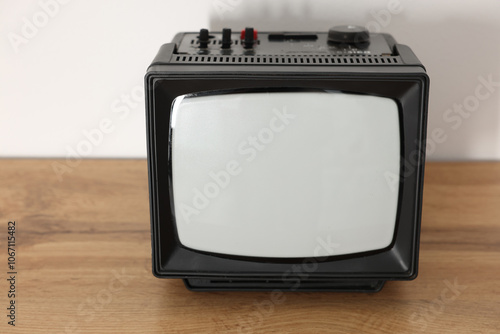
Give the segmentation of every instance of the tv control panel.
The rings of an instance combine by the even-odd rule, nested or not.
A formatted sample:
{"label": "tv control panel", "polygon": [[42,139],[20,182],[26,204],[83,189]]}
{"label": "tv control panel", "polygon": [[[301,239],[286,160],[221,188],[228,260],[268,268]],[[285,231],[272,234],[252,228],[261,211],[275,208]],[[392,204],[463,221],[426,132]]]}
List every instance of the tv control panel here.
{"label": "tv control panel", "polygon": [[307,55],[345,55],[394,56],[393,48],[395,41],[390,35],[377,33],[370,33],[363,27],[348,25],[333,27],[327,32],[261,32],[254,28],[248,27],[240,31],[235,31],[228,28],[224,29],[220,32],[212,32],[206,29],[202,29],[198,32],[192,33],[183,33],[180,37],[175,54],[184,55],[260,56]]}

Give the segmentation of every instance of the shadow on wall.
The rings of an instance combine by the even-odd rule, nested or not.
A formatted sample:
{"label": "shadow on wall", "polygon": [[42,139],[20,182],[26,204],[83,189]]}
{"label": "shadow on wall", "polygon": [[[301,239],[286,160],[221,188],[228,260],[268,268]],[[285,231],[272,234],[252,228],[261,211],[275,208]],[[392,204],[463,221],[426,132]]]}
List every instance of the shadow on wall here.
{"label": "shadow on wall", "polygon": [[500,33],[500,23],[477,20],[474,12],[467,16],[439,21],[416,15],[403,3],[398,7],[389,7],[388,2],[374,2],[378,7],[368,8],[364,11],[348,12],[342,4],[321,2],[325,10],[318,11],[318,4],[305,1],[272,1],[214,0],[210,17],[210,30],[218,30],[228,27],[238,31],[250,25],[261,31],[327,31],[329,27],[342,24],[353,24],[366,26],[372,32],[384,31],[392,34],[398,42],[409,45],[425,65],[431,78],[431,88],[428,129],[428,157],[433,160],[457,160],[478,159],[485,160],[500,159],[500,44],[497,37]]}

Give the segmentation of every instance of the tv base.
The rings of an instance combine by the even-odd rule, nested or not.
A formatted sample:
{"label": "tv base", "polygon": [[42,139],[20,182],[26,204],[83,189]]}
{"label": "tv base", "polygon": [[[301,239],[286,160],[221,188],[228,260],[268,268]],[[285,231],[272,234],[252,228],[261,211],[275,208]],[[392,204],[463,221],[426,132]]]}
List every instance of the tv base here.
{"label": "tv base", "polygon": [[189,290],[196,291],[271,291],[275,290],[296,292],[318,292],[322,291],[331,292],[379,292],[385,284],[385,280],[351,280],[306,279],[302,280],[298,277],[285,280],[281,279],[269,279],[211,278],[193,278],[183,279],[185,285]]}

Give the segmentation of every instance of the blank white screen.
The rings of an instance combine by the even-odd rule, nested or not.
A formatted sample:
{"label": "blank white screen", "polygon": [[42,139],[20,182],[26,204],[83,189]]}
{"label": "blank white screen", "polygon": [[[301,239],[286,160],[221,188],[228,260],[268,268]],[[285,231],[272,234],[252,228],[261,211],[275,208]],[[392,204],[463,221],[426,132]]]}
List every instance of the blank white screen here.
{"label": "blank white screen", "polygon": [[398,108],[393,100],[380,97],[329,92],[278,92],[217,95],[177,98],[172,107],[172,166],[174,205],[178,235],[181,243],[189,248],[216,253],[263,257],[310,257],[347,254],[386,248],[391,242],[394,232],[399,190],[389,183],[387,176],[399,178],[400,158],[400,141]]}

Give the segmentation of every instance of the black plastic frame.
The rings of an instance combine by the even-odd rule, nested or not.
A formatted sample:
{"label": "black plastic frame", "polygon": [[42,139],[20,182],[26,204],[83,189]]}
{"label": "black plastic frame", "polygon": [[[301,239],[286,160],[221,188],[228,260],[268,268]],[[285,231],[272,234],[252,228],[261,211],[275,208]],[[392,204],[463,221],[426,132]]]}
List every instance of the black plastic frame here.
{"label": "black plastic frame", "polygon": [[[334,90],[324,90],[309,88],[299,88],[270,87],[266,88],[217,90],[211,91],[203,91],[191,94],[185,95],[187,97],[192,97],[234,94],[249,93],[247,94],[265,92],[269,93],[280,92],[323,92],[327,93],[332,92],[356,95],[374,95],[372,94],[362,94],[346,91]],[[305,260],[305,258],[281,257],[257,257],[217,253],[193,249],[183,245],[183,248],[194,251],[198,253],[226,258],[231,259],[249,261],[264,261],[270,263],[284,263],[295,264]],[[386,247],[380,249],[362,252],[352,253],[326,257],[316,257],[314,261],[319,262],[330,261],[334,258],[337,260],[366,256],[382,252],[393,247],[400,220],[396,219],[394,231],[391,243]],[[399,103],[397,103],[398,111],[398,118],[400,138],[403,143],[404,140],[402,114],[402,109]],[[401,209],[402,197],[402,189],[403,183],[400,181],[398,189],[398,203],[395,217],[399,217],[399,213]],[[401,164],[401,161],[404,154],[404,147],[400,146],[400,174],[401,176],[404,172],[404,164]],[[170,144],[170,140],[172,135],[172,127],[169,123],[169,136],[168,155],[172,157],[172,148]],[[172,167],[170,163],[168,173],[171,181],[173,178]],[[172,194],[169,199],[171,207],[173,209],[175,203]],[[180,243],[177,230],[175,230],[176,241]],[[173,192],[173,184],[170,182],[171,192]],[[173,215],[175,221],[175,211],[172,209]]]}
{"label": "black plastic frame", "polygon": [[[222,278],[266,280],[283,278],[292,266],[314,261],[317,270],[308,273],[306,281],[312,279],[329,279],[333,281],[340,279],[363,280],[370,282],[399,279],[413,279],[417,276],[422,191],[425,154],[426,121],[429,79],[421,67],[376,68],[324,69],[320,72],[299,67],[234,68],[230,66],[216,68],[205,66],[168,66],[168,71],[155,66],[146,74],[147,100],[148,158],[149,172],[151,215],[153,272],[156,277],[188,279],[210,279]],[[172,203],[171,168],[169,153],[169,121],[172,102],[177,96],[207,91],[236,89],[243,90],[266,89],[266,88],[335,90],[353,93],[374,95],[395,99],[400,109],[402,145],[402,173],[396,235],[391,246],[382,251],[354,254],[350,256],[336,256],[320,259],[273,259],[242,257],[235,257],[204,253],[186,248],[178,240]],[[206,287],[200,286],[193,288],[198,290],[223,289],[211,286]]]}

